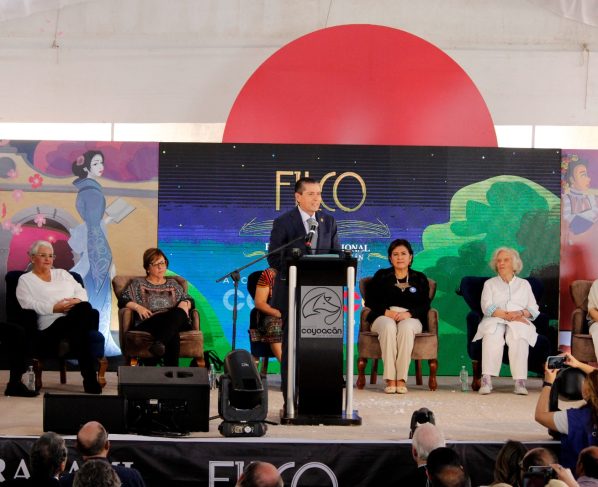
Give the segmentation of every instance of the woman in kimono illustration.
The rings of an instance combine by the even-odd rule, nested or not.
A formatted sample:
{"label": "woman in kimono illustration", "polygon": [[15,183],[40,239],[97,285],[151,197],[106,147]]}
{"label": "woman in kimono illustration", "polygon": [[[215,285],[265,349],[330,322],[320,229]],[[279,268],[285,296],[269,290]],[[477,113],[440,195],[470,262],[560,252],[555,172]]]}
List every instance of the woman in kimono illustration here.
{"label": "woman in kimono illustration", "polygon": [[76,208],[84,223],[71,230],[71,237],[68,242],[74,252],[80,256],[79,260],[72,270],[79,273],[83,278],[85,286],[91,305],[100,312],[99,331],[105,336],[105,355],[112,356],[120,354],[120,349],[113,339],[110,331],[111,309],[111,279],[114,274],[111,250],[106,235],[106,224],[110,222],[110,217],[103,218],[106,207],[106,200],[101,186],[96,179],[103,175],[104,169],[104,155],[101,151],[90,150],[77,158],[72,165],[72,173],[78,177],[73,183],[78,191],[76,202]]}

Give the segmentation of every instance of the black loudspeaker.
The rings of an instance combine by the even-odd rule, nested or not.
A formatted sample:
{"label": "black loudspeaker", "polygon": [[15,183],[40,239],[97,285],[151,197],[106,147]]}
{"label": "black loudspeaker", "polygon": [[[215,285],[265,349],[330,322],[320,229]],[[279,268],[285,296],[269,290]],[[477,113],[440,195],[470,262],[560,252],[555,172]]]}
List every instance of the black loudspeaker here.
{"label": "black loudspeaker", "polygon": [[45,393],[43,399],[43,430],[64,434],[76,434],[82,425],[90,421],[99,421],[109,433],[127,433],[126,416],[126,403],[124,398],[118,396],[79,394],[55,394]]}
{"label": "black loudspeaker", "polygon": [[210,392],[207,368],[163,367],[119,367],[118,373],[119,379],[118,388],[119,394],[127,400],[127,424],[130,431],[146,434],[188,433],[192,431],[209,431],[209,402]]}

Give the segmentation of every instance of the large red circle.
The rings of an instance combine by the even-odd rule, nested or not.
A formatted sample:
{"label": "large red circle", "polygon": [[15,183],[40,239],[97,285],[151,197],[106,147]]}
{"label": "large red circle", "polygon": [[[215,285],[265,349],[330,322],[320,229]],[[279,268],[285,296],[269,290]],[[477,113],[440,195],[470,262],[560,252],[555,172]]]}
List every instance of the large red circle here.
{"label": "large red circle", "polygon": [[304,36],[284,46],[263,63],[248,80],[237,97],[227,119],[223,142],[276,143],[471,146],[497,146],[493,122],[486,104],[472,81],[458,64],[438,48],[416,36],[397,29],[372,25],[345,25],[320,30]]}

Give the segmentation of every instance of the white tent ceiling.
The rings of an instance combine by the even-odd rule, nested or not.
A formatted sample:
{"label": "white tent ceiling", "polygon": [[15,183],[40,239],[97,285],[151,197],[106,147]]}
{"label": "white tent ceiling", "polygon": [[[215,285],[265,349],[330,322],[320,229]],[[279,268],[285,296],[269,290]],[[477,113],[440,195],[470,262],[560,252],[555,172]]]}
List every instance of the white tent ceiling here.
{"label": "white tent ceiling", "polygon": [[263,61],[286,43],[315,30],[340,24],[365,23],[391,26],[419,36],[441,48],[457,61],[473,79],[487,102],[496,125],[598,125],[598,21],[598,0],[167,0],[0,0],[0,122],[111,122],[224,123],[233,101],[245,81]]}

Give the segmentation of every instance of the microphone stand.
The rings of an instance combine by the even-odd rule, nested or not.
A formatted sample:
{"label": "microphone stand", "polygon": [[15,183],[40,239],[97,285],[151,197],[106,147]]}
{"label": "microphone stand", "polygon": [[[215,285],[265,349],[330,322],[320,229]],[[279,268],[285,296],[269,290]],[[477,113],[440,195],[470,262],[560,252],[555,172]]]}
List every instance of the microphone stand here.
{"label": "microphone stand", "polygon": [[266,258],[283,250],[300,241],[305,241],[307,234],[294,239],[271,251],[228,273],[217,279],[216,283],[222,282],[226,278],[230,277],[234,284],[234,297],[232,315],[232,340],[231,344],[232,350],[236,350],[236,329],[238,310],[238,287],[241,276],[239,272]]}

